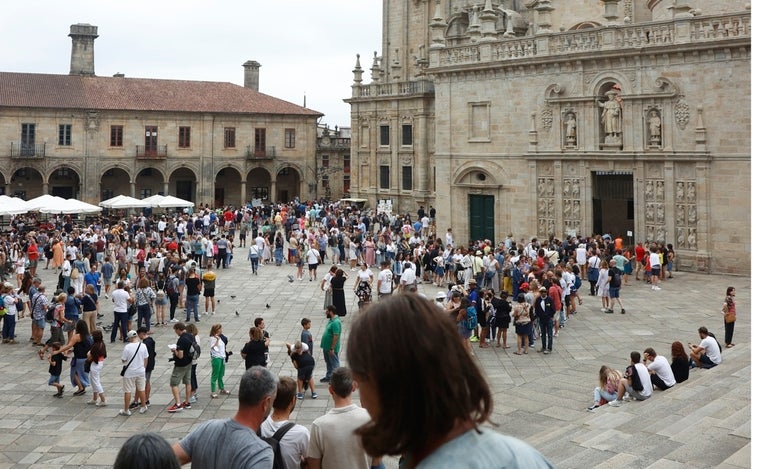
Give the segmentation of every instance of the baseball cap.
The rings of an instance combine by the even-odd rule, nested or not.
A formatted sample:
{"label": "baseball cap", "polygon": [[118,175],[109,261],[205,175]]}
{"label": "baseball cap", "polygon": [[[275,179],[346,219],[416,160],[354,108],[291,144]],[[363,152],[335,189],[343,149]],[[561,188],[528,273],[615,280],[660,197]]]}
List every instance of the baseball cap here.
{"label": "baseball cap", "polygon": [[524,291],[530,290],[529,289],[529,284],[526,282],[524,282],[520,285],[519,290]]}
{"label": "baseball cap", "polygon": [[437,293],[435,298],[439,300],[440,299],[445,299],[447,295],[442,291],[437,292]]}
{"label": "baseball cap", "polygon": [[539,288],[539,292],[545,292],[548,290],[543,286]]}
{"label": "baseball cap", "polygon": [[129,330],[127,334],[127,338],[131,339],[132,338],[137,337],[137,332],[133,330]]}

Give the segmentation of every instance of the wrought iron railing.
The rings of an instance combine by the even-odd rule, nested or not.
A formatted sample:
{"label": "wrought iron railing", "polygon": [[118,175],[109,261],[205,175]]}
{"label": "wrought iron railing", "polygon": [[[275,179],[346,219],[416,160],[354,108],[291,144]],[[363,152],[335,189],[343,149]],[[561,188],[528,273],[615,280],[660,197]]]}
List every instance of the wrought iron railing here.
{"label": "wrought iron railing", "polygon": [[167,157],[167,145],[148,146],[140,145],[136,145],[136,157],[140,159],[162,159]]}
{"label": "wrought iron railing", "polygon": [[36,144],[32,144],[16,142],[11,142],[11,158],[41,158],[45,157],[46,143]]}

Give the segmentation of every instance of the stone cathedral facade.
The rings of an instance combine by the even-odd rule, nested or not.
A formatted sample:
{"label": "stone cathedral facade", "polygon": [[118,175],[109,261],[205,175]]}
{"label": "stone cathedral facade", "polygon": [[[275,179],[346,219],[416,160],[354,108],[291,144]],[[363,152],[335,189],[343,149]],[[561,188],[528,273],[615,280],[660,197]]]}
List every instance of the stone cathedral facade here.
{"label": "stone cathedral facade", "polygon": [[747,274],[750,269],[750,74],[751,28],[750,3],[727,0],[384,0],[382,50],[367,60],[359,56],[353,74],[351,103],[353,197],[392,201],[395,211],[414,214],[420,205],[436,207],[439,234],[451,227],[460,243],[472,239],[501,240],[508,234],[521,238],[609,233],[622,236],[629,243],[648,241],[672,243],[682,270]]}

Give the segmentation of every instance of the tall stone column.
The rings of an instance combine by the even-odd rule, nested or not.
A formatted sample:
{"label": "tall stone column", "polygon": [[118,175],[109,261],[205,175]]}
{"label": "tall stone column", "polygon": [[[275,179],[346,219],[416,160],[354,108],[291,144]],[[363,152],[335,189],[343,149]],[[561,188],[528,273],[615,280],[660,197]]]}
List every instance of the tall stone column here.
{"label": "tall stone column", "polygon": [[164,181],[163,184],[163,194],[165,195],[169,195],[169,181]]}
{"label": "tall stone column", "polygon": [[134,198],[136,197],[136,184],[134,181],[130,181],[129,185],[130,187],[130,196]]}
{"label": "tall stone column", "polygon": [[246,180],[242,179],[240,183],[240,206],[244,206],[246,204],[247,198],[247,191]]}
{"label": "tall stone column", "polygon": [[419,142],[418,149],[415,155],[415,164],[417,164],[418,172],[418,179],[419,183],[418,190],[425,199],[429,196],[429,183],[428,179],[430,159],[428,152],[428,140],[427,136],[430,129],[428,129],[428,121],[427,116],[421,114],[418,118],[418,122],[419,130],[417,134],[421,137]]}
{"label": "tall stone column", "polygon": [[277,199],[277,193],[276,180],[275,178],[271,180],[269,195],[269,200],[271,203],[275,203]]}

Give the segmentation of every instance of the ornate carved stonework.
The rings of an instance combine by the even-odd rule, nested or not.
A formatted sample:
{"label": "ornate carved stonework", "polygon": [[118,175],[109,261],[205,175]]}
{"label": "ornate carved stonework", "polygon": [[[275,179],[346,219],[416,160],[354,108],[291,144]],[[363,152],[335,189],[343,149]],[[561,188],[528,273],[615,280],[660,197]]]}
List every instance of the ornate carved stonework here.
{"label": "ornate carved stonework", "polygon": [[411,164],[413,159],[413,155],[405,153],[406,154],[401,154],[400,157],[401,163],[405,166],[407,166]]}
{"label": "ornate carved stonework", "polygon": [[646,240],[651,241],[666,242],[666,234],[665,225],[666,221],[665,206],[665,182],[661,179],[648,179],[645,183],[645,190],[644,194],[645,204],[645,226]]}
{"label": "ornate carved stonework", "polygon": [[684,100],[682,96],[674,106],[674,115],[678,126],[681,130],[685,129],[690,117],[689,105]]}
{"label": "ornate carved stonework", "polygon": [[538,236],[545,237],[555,233],[555,190],[554,186],[555,182],[554,178],[550,177],[539,177],[537,187],[537,200]]}
{"label": "ornate carved stonework", "polygon": [[[582,218],[581,213],[581,179],[572,177],[570,178],[564,178],[562,191],[563,205],[564,234],[571,232],[576,232],[580,230]],[[575,167],[573,171],[570,170],[566,172],[575,173]]]}
{"label": "ornate carved stonework", "polygon": [[553,119],[553,114],[552,110],[548,108],[544,108],[541,113],[541,117],[543,125],[544,130],[548,130],[552,127]]}
{"label": "ornate carved stonework", "polygon": [[697,223],[698,219],[697,208],[696,181],[676,180],[675,199],[676,206],[675,210],[676,248],[683,249],[697,250]]}

